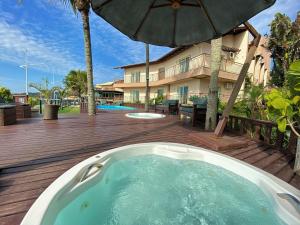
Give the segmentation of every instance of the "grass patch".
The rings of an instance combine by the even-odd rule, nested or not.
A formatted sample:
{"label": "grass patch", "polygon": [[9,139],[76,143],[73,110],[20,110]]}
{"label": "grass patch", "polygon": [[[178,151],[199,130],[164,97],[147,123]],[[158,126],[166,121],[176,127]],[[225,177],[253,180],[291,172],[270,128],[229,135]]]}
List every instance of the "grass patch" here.
{"label": "grass patch", "polygon": [[78,106],[67,106],[59,109],[59,114],[79,114],[80,112],[80,107]]}

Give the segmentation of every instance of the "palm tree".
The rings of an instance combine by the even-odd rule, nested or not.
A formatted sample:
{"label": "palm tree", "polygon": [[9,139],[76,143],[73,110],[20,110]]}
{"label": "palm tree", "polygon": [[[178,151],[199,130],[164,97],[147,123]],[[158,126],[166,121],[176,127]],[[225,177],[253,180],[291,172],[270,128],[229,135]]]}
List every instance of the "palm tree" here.
{"label": "palm tree", "polygon": [[77,70],[71,70],[65,78],[64,81],[63,81],[66,88],[67,89],[74,95],[79,97],[80,99],[82,95],[86,95],[87,93],[87,74],[85,71]]}
{"label": "palm tree", "polygon": [[145,107],[145,111],[148,112],[149,112],[149,96],[150,92],[149,83],[149,44],[145,44],[146,56],[146,90]]}
{"label": "palm tree", "polygon": [[221,63],[221,55],[222,37],[221,37],[217,39],[213,39],[211,42],[211,74],[209,86],[208,100],[205,125],[205,130],[211,130],[215,129],[216,125],[217,112],[218,108],[218,79],[219,71]]}
{"label": "palm tree", "polygon": [[91,6],[91,1],[89,0],[61,0],[64,4],[71,5],[75,13],[78,11],[80,14],[82,19],[84,36],[85,54],[86,61],[87,83],[88,106],[88,115],[95,115],[96,113],[95,101],[95,97],[93,81],[93,72],[92,59],[91,42],[90,31],[89,18],[89,14]]}

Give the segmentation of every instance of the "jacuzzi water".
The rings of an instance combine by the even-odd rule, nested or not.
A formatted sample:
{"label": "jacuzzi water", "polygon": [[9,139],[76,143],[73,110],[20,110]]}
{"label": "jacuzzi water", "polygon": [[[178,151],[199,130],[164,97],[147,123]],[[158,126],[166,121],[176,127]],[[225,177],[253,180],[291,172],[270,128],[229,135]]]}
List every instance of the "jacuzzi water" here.
{"label": "jacuzzi water", "polygon": [[[165,225],[172,224],[179,225],[218,224],[222,225],[259,224],[273,225],[284,224],[274,210],[272,199],[263,192],[258,186],[246,179],[220,167],[202,161],[190,160],[180,160],[152,154],[150,155],[134,156],[112,162],[101,171],[101,175],[96,183],[68,202],[57,214],[54,225],[109,225],[113,224],[130,225]],[[44,225],[51,224],[44,220]]]}
{"label": "jacuzzi water", "polygon": [[98,104],[97,109],[104,110],[114,110],[112,111],[117,110],[136,110],[136,108],[132,107],[125,106],[111,105],[99,105]]}
{"label": "jacuzzi water", "polygon": [[130,118],[141,119],[158,119],[166,117],[164,116],[166,115],[155,113],[127,113],[126,116]]}

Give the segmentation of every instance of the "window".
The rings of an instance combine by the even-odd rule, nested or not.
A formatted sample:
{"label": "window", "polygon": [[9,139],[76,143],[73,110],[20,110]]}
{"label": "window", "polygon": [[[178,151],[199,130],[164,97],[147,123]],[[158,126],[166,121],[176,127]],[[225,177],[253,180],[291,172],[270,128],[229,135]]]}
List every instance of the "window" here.
{"label": "window", "polygon": [[179,98],[179,102],[182,104],[187,104],[188,98],[188,86],[181,86],[180,88],[179,86],[178,92]]}
{"label": "window", "polygon": [[187,58],[182,59],[179,61],[179,65],[180,73],[183,73],[188,71],[189,69],[189,67],[190,57],[185,57]]}
{"label": "window", "polygon": [[136,103],[139,102],[139,91],[137,90],[132,90],[131,93],[131,101],[132,103]]}
{"label": "window", "polygon": [[159,77],[159,81],[160,80],[165,78],[165,68],[163,67],[164,68],[159,68],[158,73]]}
{"label": "window", "polygon": [[228,90],[231,89],[233,89],[233,85],[234,87],[233,83],[229,82],[225,82],[227,83],[224,83],[224,88]]}
{"label": "window", "polygon": [[131,83],[139,83],[140,81],[140,72],[132,72],[131,75]]}
{"label": "window", "polygon": [[164,93],[164,89],[158,89],[157,92],[157,97],[163,97]]}

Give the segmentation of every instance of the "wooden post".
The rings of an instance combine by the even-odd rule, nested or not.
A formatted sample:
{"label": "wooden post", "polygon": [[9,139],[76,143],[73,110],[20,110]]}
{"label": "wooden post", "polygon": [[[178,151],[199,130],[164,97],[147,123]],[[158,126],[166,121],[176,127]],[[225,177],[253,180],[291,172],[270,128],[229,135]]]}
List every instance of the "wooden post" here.
{"label": "wooden post", "polygon": [[264,127],[266,128],[266,133],[264,139],[264,140],[267,144],[271,144],[271,140],[272,130],[272,126],[268,126]]}
{"label": "wooden post", "polygon": [[149,97],[150,93],[149,86],[149,44],[145,44],[146,50],[146,89],[145,106],[145,111],[148,112],[149,112]]}
{"label": "wooden post", "polygon": [[245,120],[243,118],[240,123],[240,135],[243,135],[244,133]]}
{"label": "wooden post", "polygon": [[254,126],[255,130],[255,132],[254,136],[255,140],[259,141],[260,140],[261,130],[261,126],[262,125],[258,124]]}
{"label": "wooden post", "polygon": [[40,98],[39,103],[39,113],[42,114],[42,100]]}
{"label": "wooden post", "polygon": [[297,142],[296,154],[294,168],[294,172],[296,172],[299,176],[300,174],[300,137],[298,137]]}
{"label": "wooden post", "polygon": [[282,150],[284,139],[284,133],[280,132],[277,127],[276,135],[277,139],[276,137],[276,143],[277,149],[278,147],[281,151]]}
{"label": "wooden post", "polygon": [[261,35],[247,22],[246,21],[245,25],[251,34],[255,37],[250,48],[245,61],[242,68],[238,78],[235,84],[229,99],[223,113],[222,117],[217,126],[215,130],[215,135],[219,137],[222,136],[230,113],[232,109],[236,99],[238,95],[245,78],[247,75],[247,73],[260,41]]}

